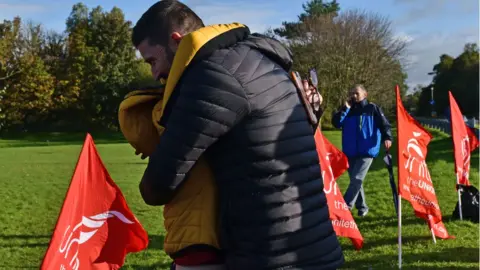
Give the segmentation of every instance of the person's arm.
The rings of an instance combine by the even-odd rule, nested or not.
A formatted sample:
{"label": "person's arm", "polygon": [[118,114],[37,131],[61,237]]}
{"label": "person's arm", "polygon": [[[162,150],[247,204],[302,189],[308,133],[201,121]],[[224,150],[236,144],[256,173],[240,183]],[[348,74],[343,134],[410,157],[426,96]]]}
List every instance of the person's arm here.
{"label": "person's arm", "polygon": [[308,80],[303,80],[303,85],[304,89],[308,89],[306,92],[307,99],[311,105],[312,108],[316,118],[318,121],[317,126],[313,126],[314,131],[320,124],[320,120],[324,112],[324,111],[321,107],[322,102],[323,104],[323,97],[315,87],[309,84]]}
{"label": "person's arm", "polygon": [[375,120],[381,132],[382,138],[382,142],[388,141],[392,142],[393,138],[391,130],[391,125],[388,120],[385,116],[381,108],[380,107],[375,105],[375,115],[374,113]]}
{"label": "person's arm", "polygon": [[196,64],[182,79],[183,83],[180,89],[174,91],[166,107],[162,120],[165,124],[165,129],[154,153],[150,156],[148,164],[140,185],[141,194],[147,204],[154,205],[164,205],[172,199],[176,190],[187,177],[190,170],[207,148],[225,134],[248,114],[250,110],[245,91],[238,81],[226,70],[220,64],[201,62]]}
{"label": "person's arm", "polygon": [[334,114],[332,118],[332,122],[333,126],[337,128],[341,128],[343,125],[343,123],[347,115],[350,110],[350,107],[346,105],[343,105],[341,109]]}

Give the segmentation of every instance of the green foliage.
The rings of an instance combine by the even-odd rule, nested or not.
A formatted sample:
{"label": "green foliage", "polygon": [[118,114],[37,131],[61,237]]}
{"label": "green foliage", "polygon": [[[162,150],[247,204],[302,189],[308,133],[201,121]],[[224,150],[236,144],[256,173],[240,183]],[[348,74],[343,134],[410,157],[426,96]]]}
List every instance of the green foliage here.
{"label": "green foliage", "polygon": [[89,122],[95,126],[108,126],[112,128],[116,128],[117,110],[118,105],[127,91],[129,85],[134,80],[138,62],[135,58],[135,51],[130,41],[131,31],[131,23],[125,20],[123,12],[115,7],[109,12],[104,12],[100,6],[93,9],[89,12],[83,4],[78,4],[73,7],[71,15],[67,20],[67,30],[69,37],[67,48],[68,53],[67,60],[69,64],[69,76],[72,78],[70,88],[73,93],[81,89],[78,102],[75,107],[77,111],[76,115],[82,115],[84,124]]}
{"label": "green foliage", "polygon": [[43,62],[38,56],[31,56],[31,59],[25,59],[26,63],[30,68],[28,68],[13,80],[10,80],[10,87],[8,87],[0,101],[0,106],[5,116],[3,120],[11,124],[16,125],[33,124],[41,120],[48,112],[52,104],[52,95],[54,91],[54,78],[47,72]]}
{"label": "green foliage", "polygon": [[117,110],[120,102],[132,86],[139,87],[145,84],[154,84],[147,76],[150,72],[145,63],[138,60],[131,42],[131,22],[125,20],[125,16],[119,8],[115,7],[105,12],[100,6],[90,9],[81,2],[73,6],[70,15],[66,21],[66,31],[62,33],[44,30],[40,25],[29,22],[25,24],[18,17],[0,24],[0,130],[4,131],[16,127],[29,130],[42,129],[81,129],[104,128],[117,129]]}
{"label": "green foliage", "polygon": [[394,36],[389,19],[370,12],[351,10],[339,12],[340,8],[337,2],[310,1],[303,6],[305,12],[300,14],[297,22],[284,23],[282,27],[269,32],[268,35],[278,35],[291,50],[294,56],[294,64],[293,69],[298,71],[302,74],[306,74],[311,67],[317,68],[319,83],[319,88],[324,100],[323,106],[324,112],[322,119],[322,128],[330,128],[332,113],[345,102],[349,89],[355,84],[363,84],[369,92],[369,100],[382,106],[387,116],[392,116],[395,112],[395,86],[399,85],[403,95],[407,92],[406,81],[407,76],[402,64],[407,44]]}
{"label": "green foliage", "polygon": [[[430,115],[432,109],[436,110],[437,114],[441,116],[449,106],[448,95],[448,91],[451,91],[464,114],[470,117],[474,116],[478,118],[479,106],[478,102],[479,96],[479,83],[478,79],[479,69],[479,49],[477,43],[469,43],[464,46],[464,51],[456,58],[444,54],[440,56],[440,62],[435,65],[432,72],[434,76],[431,84],[423,89],[418,104],[418,112],[422,115]],[[430,104],[431,98],[431,89],[433,87],[435,104],[433,108]]]}
{"label": "green foliage", "polygon": [[0,89],[3,89],[8,86],[6,80],[18,74],[23,70],[20,64],[21,55],[24,50],[24,40],[21,33],[21,21],[19,17],[15,17],[13,21],[6,20],[0,24]]}
{"label": "green foliage", "polygon": [[304,12],[298,16],[298,22],[282,22],[282,27],[273,30],[274,34],[278,35],[278,36],[290,39],[294,38],[302,34],[299,28],[300,25],[306,22],[309,18],[316,17],[329,14],[336,16],[340,9],[340,7],[336,0],[333,0],[329,2],[325,2],[325,4],[323,0],[311,0],[306,3],[302,5]]}
{"label": "green foliage", "polygon": [[130,86],[130,89],[146,87],[150,86],[159,85],[159,81],[158,83],[153,77],[152,78],[150,65],[146,63],[142,60],[136,60],[139,62],[134,66],[136,66],[135,75],[134,74],[135,79],[133,81]]}
{"label": "green foliage", "polygon": [[422,89],[425,87],[421,85],[417,85],[413,90],[412,92],[405,95],[403,99],[403,103],[406,109],[411,112],[416,113],[417,111],[417,106],[419,102],[422,91]]}
{"label": "green foliage", "polygon": [[0,79],[2,90],[0,97],[0,127],[24,127],[25,125],[37,123],[45,118],[52,106],[52,96],[55,86],[55,81],[53,76],[49,72],[40,54],[42,46],[43,38],[42,30],[39,25],[35,25],[31,23],[22,26],[20,18],[15,18],[13,22],[6,21],[0,26],[2,38],[0,44],[2,51],[0,58],[2,78]]}
{"label": "green foliage", "polygon": [[[96,128],[117,129],[117,108],[126,93],[131,89],[157,84],[151,77],[149,66],[137,58],[130,40],[132,26],[120,9],[115,7],[106,12],[99,6],[91,9],[82,3],[76,3],[66,21],[66,30],[62,33],[47,30],[32,22],[24,22],[18,17],[0,22],[0,131],[11,129],[36,130],[82,130]],[[434,77],[432,84],[407,96],[406,75],[402,63],[406,44],[393,36],[389,19],[372,13],[352,10],[340,12],[340,4],[335,0],[309,0],[302,5],[303,11],[295,22],[283,22],[282,27],[270,31],[268,35],[281,38],[294,54],[294,69],[305,75],[311,66],[318,70],[319,87],[324,99],[322,125],[328,129],[332,112],[344,102],[349,88],[354,84],[361,83],[366,86],[371,101],[380,104],[388,116],[395,113],[394,87],[398,84],[411,109],[418,103],[416,114],[430,114],[430,86],[435,88],[435,110],[441,114],[448,105],[448,90],[452,91],[465,114],[471,116],[479,114],[478,99],[479,95],[478,72],[479,51],[477,44],[467,44],[463,53],[456,58],[446,55],[440,56],[440,62],[433,67]]]}

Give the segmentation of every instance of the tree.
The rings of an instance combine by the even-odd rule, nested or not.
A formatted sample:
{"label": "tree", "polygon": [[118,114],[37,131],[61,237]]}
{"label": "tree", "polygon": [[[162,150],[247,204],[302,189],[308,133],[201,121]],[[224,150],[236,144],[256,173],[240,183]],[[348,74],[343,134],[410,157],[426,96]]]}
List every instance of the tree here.
{"label": "tree", "polygon": [[416,113],[417,109],[417,106],[419,102],[422,91],[425,87],[422,85],[418,84],[418,85],[414,87],[414,88],[411,92],[406,94],[404,100],[404,104],[407,109],[410,113]]}
{"label": "tree", "polygon": [[[294,69],[303,74],[307,74],[308,69],[314,67],[318,71],[319,87],[320,91],[324,98],[324,122],[330,123],[331,114],[336,108],[344,103],[349,89],[355,84],[361,83],[367,88],[370,100],[382,105],[386,113],[392,115],[395,110],[395,101],[394,88],[397,84],[401,86],[403,95],[407,89],[405,85],[406,75],[403,69],[403,58],[407,43],[394,37],[389,19],[374,13],[355,10],[346,11],[339,13],[330,10],[318,9],[329,13],[310,15],[306,10],[299,22],[289,24],[290,29],[285,28],[289,34],[286,43],[292,51],[294,56]],[[338,6],[334,2],[332,10],[338,10]],[[292,38],[291,32],[295,34]]]}
{"label": "tree", "polygon": [[24,39],[22,38],[21,27],[21,20],[19,17],[15,17],[13,21],[4,20],[4,22],[0,24],[0,89],[6,87],[4,81],[22,72],[22,68],[20,66],[20,61],[21,55],[25,49]]}
{"label": "tree", "polygon": [[102,123],[112,123],[115,127],[118,105],[126,93],[131,82],[135,79],[136,65],[135,50],[131,43],[131,23],[125,20],[123,12],[118,8],[114,7],[111,11],[103,14],[99,11],[102,9],[99,6],[90,13],[90,35],[89,45],[95,48],[98,56],[97,60],[101,69],[98,75],[92,94],[93,100],[93,104],[96,104],[97,114],[94,116],[99,119]]}
{"label": "tree", "polygon": [[25,129],[30,124],[41,121],[46,116],[52,105],[52,94],[54,90],[54,79],[48,72],[40,55],[43,37],[42,33],[41,26],[30,22],[22,26],[20,18],[15,18],[14,22],[3,29],[3,36],[8,37],[3,42],[2,46],[10,47],[11,51],[4,54],[6,71],[4,71],[3,84],[3,89],[0,101],[0,116],[2,128],[17,126]]}
{"label": "tree", "polygon": [[63,33],[59,33],[54,31],[45,31],[43,34],[44,37],[42,47],[40,53],[41,58],[43,59],[49,69],[51,73],[60,78],[64,72],[65,63],[66,55],[66,37]]}
{"label": "tree", "polygon": [[[0,126],[29,129],[70,130],[85,130],[95,128],[117,129],[117,107],[129,90],[159,83],[151,78],[149,67],[135,56],[135,49],[131,43],[131,22],[125,20],[123,12],[115,7],[105,12],[100,6],[90,9],[82,3],[74,4],[66,22],[66,29],[63,34],[46,30],[40,25],[30,22],[23,25],[19,17],[0,23]],[[303,11],[295,22],[284,22],[281,28],[270,31],[270,35],[281,38],[294,54],[294,69],[305,75],[310,67],[317,68],[320,91],[324,97],[324,120],[329,123],[330,113],[343,103],[349,89],[353,84],[362,83],[366,86],[371,101],[381,104],[387,114],[394,112],[394,85],[401,84],[402,94],[406,92],[402,58],[406,44],[393,36],[389,20],[376,14],[352,10],[340,12],[338,1],[311,0],[303,5]],[[467,45],[463,55],[456,59],[445,57],[435,69],[435,88],[445,85],[457,90],[459,96],[470,93],[466,89],[478,89],[478,81],[473,80],[478,72],[478,48],[474,45]],[[472,100],[465,99],[461,105],[469,107]]]}
{"label": "tree", "polygon": [[137,89],[159,85],[159,82],[152,77],[150,64],[145,63],[142,59],[138,59],[136,64],[136,68],[134,76],[134,80],[130,83],[129,89]]}
{"label": "tree", "polygon": [[293,39],[298,36],[301,36],[302,34],[300,26],[304,23],[310,18],[318,17],[324,15],[330,15],[334,18],[340,10],[340,7],[336,0],[324,3],[324,0],[311,0],[306,3],[302,5],[304,12],[298,16],[298,22],[282,22],[282,27],[273,30],[273,33],[279,36],[284,38]]}
{"label": "tree", "polygon": [[[449,106],[448,95],[448,91],[451,91],[458,103],[464,114],[468,116],[478,116],[479,106],[478,107],[479,89],[478,77],[479,67],[479,49],[476,43],[469,43],[464,46],[463,52],[456,58],[445,54],[441,55],[439,63],[434,65],[432,74],[434,75],[431,85],[423,89],[422,93],[419,100],[418,110],[421,115],[429,116],[433,108],[441,115]],[[431,89],[433,86],[434,99],[435,103],[433,107],[430,105],[431,97]]]}
{"label": "tree", "polygon": [[66,29],[64,33],[44,30],[41,25],[30,22],[23,24],[20,18],[16,17],[11,21],[6,20],[0,23],[0,127],[6,128],[17,127],[25,129],[39,128],[44,129],[82,130],[96,128],[117,128],[117,110],[120,102],[131,87],[139,87],[156,83],[151,77],[149,68],[135,56],[135,50],[131,43],[131,22],[126,21],[122,11],[115,7],[105,12],[100,6],[90,9],[81,2],[73,6],[70,14],[66,21]]}
{"label": "tree", "polygon": [[75,105],[76,113],[72,114],[83,119],[84,125],[116,127],[117,111],[118,105],[134,78],[138,63],[135,57],[135,51],[131,43],[131,23],[125,20],[123,12],[118,8],[114,7],[110,12],[104,12],[100,6],[93,9],[89,12],[86,6],[80,3],[73,6],[72,11],[67,21],[67,32],[68,36],[67,47],[67,68],[69,75],[67,87],[72,96],[78,96],[78,101]]}

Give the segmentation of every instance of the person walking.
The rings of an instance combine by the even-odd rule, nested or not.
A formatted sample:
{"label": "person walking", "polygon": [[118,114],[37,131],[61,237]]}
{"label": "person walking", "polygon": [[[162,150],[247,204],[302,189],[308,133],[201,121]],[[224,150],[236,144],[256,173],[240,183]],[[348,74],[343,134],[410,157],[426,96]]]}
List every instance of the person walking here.
{"label": "person walking", "polygon": [[351,211],[355,206],[358,211],[358,215],[362,217],[366,216],[369,210],[366,201],[363,185],[365,178],[374,158],[380,153],[381,142],[388,151],[392,144],[392,139],[391,126],[380,107],[373,103],[370,103],[367,99],[368,92],[363,85],[357,84],[349,91],[349,98],[341,109],[335,113],[332,119],[332,124],[337,128],[342,128],[342,150],[348,158],[349,163],[349,167],[348,171],[350,179],[350,183],[344,195],[345,202]]}

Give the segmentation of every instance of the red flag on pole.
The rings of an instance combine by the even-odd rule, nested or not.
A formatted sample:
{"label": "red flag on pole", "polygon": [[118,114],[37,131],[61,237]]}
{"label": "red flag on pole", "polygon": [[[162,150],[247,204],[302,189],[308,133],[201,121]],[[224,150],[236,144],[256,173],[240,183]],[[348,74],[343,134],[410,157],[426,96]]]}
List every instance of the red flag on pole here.
{"label": "red flag on pole", "polygon": [[476,136],[470,128],[466,124],[463,119],[463,115],[451,92],[449,90],[449,96],[451,115],[451,126],[454,148],[455,166],[455,170],[457,177],[457,184],[468,186],[470,185],[469,179],[470,162],[471,152],[475,150],[479,146],[479,142]]}
{"label": "red flag on pole", "polygon": [[426,220],[432,233],[437,237],[444,238],[455,238],[449,235],[442,221],[442,216],[434,188],[426,162],[427,150],[427,146],[432,138],[431,134],[424,129],[418,122],[411,117],[405,109],[401,100],[399,86],[396,87],[397,105],[398,152],[398,190],[401,197],[409,201],[414,209],[416,216]]}
{"label": "red flag on pole", "polygon": [[148,237],[146,232],[128,207],[126,201],[117,185],[112,180],[102,162],[96,150],[92,137],[88,133],[66,196],[48,249],[43,260],[41,268],[46,270],[55,269],[65,270],[92,269],[119,269],[123,264],[127,253],[140,251],[146,248],[148,244]]}
{"label": "red flag on pole", "polygon": [[325,138],[318,128],[315,134],[316,147],[322,170],[322,176],[324,184],[324,191],[326,195],[330,218],[337,236],[346,237],[351,239],[352,243],[357,250],[361,249],[363,245],[363,238],[354,220],[352,215],[345,202],[342,194],[335,180],[348,169],[348,160],[342,151],[339,150]]}

